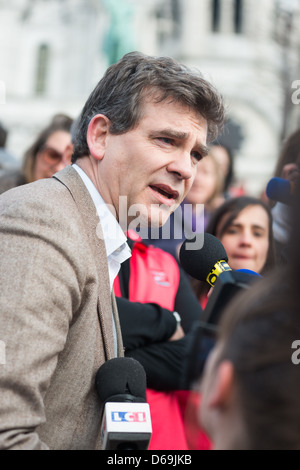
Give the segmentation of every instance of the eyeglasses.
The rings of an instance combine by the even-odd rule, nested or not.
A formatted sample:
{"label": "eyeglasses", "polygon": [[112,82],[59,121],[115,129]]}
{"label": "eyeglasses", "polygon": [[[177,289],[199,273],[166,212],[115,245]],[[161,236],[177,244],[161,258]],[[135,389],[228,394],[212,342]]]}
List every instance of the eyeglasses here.
{"label": "eyeglasses", "polygon": [[65,163],[67,165],[71,163],[71,155],[69,156],[70,155],[65,156],[64,154],[59,152],[55,149],[46,145],[42,147],[38,153],[45,162],[51,165],[56,165],[60,163],[61,162]]}

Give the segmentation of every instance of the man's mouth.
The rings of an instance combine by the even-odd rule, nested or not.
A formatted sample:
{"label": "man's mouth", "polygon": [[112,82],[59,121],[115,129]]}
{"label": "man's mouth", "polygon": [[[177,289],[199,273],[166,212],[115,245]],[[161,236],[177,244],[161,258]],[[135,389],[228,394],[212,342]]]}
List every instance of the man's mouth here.
{"label": "man's mouth", "polygon": [[160,194],[165,198],[169,199],[170,200],[175,200],[179,197],[179,193],[168,186],[166,185],[160,184],[158,185],[150,185],[150,188],[154,191]]}

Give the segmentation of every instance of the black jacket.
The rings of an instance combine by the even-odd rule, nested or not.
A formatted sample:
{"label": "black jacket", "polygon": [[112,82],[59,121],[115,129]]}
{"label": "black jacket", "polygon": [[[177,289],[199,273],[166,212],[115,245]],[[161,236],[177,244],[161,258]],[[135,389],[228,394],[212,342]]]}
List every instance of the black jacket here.
{"label": "black jacket", "polygon": [[[193,326],[201,317],[203,311],[193,291],[187,276],[180,267],[180,281],[175,301],[174,310],[181,314],[182,326],[186,336],[180,340],[174,341],[168,341],[178,327],[172,311],[162,308],[159,304],[132,302],[128,300],[128,289],[130,274],[130,259],[123,263],[119,275],[120,286],[123,297],[117,298],[117,302],[125,352],[126,357],[133,357],[141,363],[146,371],[148,388],[159,390],[177,390],[183,388],[183,377],[188,359],[188,355],[193,337]],[[128,243],[132,245],[132,241],[128,239]]]}

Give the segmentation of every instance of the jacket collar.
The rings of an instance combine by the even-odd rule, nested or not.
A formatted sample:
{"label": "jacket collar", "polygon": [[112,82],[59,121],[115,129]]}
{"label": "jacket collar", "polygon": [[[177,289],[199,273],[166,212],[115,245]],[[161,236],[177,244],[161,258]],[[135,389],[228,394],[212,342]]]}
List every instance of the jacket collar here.
{"label": "jacket collar", "polygon": [[114,357],[113,336],[113,332],[112,311],[114,316],[117,331],[118,351],[120,356],[123,352],[123,347],[119,321],[115,302],[111,300],[113,295],[110,291],[108,267],[106,262],[107,258],[106,250],[100,220],[97,214],[96,208],[90,195],[77,171],[70,165],[52,176],[65,186],[71,194],[76,204],[84,224],[90,247],[93,252],[98,274],[98,312],[107,360]]}

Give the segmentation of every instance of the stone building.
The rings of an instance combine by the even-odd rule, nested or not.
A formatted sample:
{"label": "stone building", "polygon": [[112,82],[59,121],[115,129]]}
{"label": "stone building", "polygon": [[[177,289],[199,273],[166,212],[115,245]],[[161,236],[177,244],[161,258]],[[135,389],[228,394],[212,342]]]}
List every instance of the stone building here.
{"label": "stone building", "polygon": [[223,93],[228,109],[229,123],[225,133],[220,139],[231,145],[235,153],[237,177],[244,183],[246,191],[258,196],[272,174],[283,141],[296,127],[300,127],[300,105],[292,102],[293,86],[300,88],[294,80],[300,79],[300,68],[299,1],[290,1],[262,0],[258,2],[251,0],[171,0],[162,3],[161,17],[167,18],[166,2],[173,14],[172,24],[165,25],[161,20],[160,43],[161,52],[173,55],[189,65],[198,67]]}

